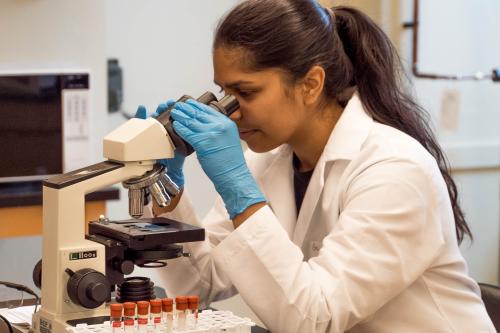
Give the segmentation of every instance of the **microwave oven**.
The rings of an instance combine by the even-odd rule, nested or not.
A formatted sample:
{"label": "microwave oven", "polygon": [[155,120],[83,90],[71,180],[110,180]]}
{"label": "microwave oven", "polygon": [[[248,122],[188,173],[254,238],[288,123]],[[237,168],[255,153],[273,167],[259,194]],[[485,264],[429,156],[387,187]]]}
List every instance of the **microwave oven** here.
{"label": "microwave oven", "polygon": [[84,71],[64,72],[53,71],[49,72],[20,72],[0,73],[0,183],[31,181],[41,180],[54,175],[73,170],[88,164],[90,146],[89,141],[89,120],[90,114],[89,73]]}

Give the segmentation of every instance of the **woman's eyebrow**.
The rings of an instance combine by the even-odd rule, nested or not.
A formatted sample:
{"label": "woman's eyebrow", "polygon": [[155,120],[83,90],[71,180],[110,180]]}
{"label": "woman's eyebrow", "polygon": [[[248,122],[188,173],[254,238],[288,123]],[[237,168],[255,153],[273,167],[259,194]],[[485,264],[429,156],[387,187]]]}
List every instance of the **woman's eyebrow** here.
{"label": "woman's eyebrow", "polygon": [[[240,85],[245,84],[250,84],[254,83],[251,81],[240,80],[232,82],[225,84],[226,88],[238,88]],[[214,82],[215,84],[221,87],[222,87],[222,85],[215,81]]]}

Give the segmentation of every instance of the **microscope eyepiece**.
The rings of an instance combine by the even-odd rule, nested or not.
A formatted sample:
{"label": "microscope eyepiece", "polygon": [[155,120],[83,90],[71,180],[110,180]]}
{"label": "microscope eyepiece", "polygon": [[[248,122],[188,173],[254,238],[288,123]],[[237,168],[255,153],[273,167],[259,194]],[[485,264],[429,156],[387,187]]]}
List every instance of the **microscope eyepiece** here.
{"label": "microscope eyepiece", "polygon": [[[195,100],[199,102],[210,106],[219,112],[229,117],[234,112],[239,108],[239,104],[236,98],[231,95],[225,95],[219,102],[213,93],[207,91]],[[173,128],[170,113],[173,107],[173,105],[156,117],[156,118],[165,128],[175,147],[177,152],[187,156],[193,153],[194,149],[177,134]],[[195,99],[188,95],[184,95],[175,102],[184,102],[190,99]]]}
{"label": "microscope eyepiece", "polygon": [[209,105],[221,113],[229,117],[234,112],[239,109],[239,103],[236,98],[232,95],[226,95],[219,101],[212,101]]}

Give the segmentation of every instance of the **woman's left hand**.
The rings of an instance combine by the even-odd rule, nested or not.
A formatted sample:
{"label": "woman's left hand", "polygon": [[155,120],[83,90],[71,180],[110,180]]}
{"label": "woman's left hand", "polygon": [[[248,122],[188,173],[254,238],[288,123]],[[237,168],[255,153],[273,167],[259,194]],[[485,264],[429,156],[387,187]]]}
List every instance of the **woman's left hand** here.
{"label": "woman's left hand", "polygon": [[267,201],[258,187],[246,164],[240,142],[238,130],[236,124],[227,117],[208,106],[193,100],[189,100],[185,103],[176,103],[170,115],[174,119],[173,127],[176,132],[193,147],[197,154],[198,159],[203,169],[212,182],[224,201],[229,214],[232,219],[253,204]]}

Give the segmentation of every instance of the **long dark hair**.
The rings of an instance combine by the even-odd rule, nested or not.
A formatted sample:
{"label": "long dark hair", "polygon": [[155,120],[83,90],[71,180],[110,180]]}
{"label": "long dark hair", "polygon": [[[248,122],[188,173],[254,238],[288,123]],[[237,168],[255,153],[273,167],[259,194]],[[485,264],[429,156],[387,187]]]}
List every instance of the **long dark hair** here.
{"label": "long dark hair", "polygon": [[344,92],[356,85],[361,100],[367,112],[378,122],[391,126],[404,132],[420,142],[435,159],[446,183],[455,219],[457,238],[460,244],[465,235],[473,238],[458,202],[457,188],[450,174],[447,161],[431,129],[428,114],[401,87],[402,65],[393,45],[383,31],[367,16],[358,10],[348,7],[333,7],[331,11],[322,7],[314,0],[248,0],[235,7],[218,25],[215,36],[214,47],[241,47],[250,55],[245,60],[252,69],[281,68],[293,82],[303,78],[312,66],[319,65],[323,67],[326,73],[324,93],[327,98],[334,99],[342,104]]}

